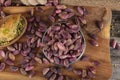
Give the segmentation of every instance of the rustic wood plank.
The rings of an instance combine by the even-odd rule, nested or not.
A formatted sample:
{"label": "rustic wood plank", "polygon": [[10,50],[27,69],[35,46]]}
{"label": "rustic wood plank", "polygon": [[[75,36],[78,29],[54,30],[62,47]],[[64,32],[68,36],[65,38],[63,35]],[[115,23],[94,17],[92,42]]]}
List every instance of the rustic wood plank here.
{"label": "rustic wood plank", "polygon": [[[120,75],[119,77],[120,71],[120,50],[113,49],[111,48],[110,52],[111,50],[111,57],[113,68],[113,75],[111,80],[120,80]],[[118,38],[119,34],[116,30],[120,30],[119,25],[120,27],[120,18],[119,20],[120,16],[120,11],[113,11],[112,14],[113,12],[112,18],[113,16],[112,24],[114,27],[113,31],[112,29],[111,32],[112,33],[114,34],[114,37],[111,37],[112,40],[113,38],[119,42],[120,44],[120,38],[119,36]],[[116,36],[116,37],[115,38],[115,36]]]}
{"label": "rustic wood plank", "polygon": [[[120,50],[113,49],[111,48],[110,52],[111,50],[111,56],[118,57],[120,57]],[[113,39],[113,38],[120,43],[120,38],[118,37],[114,37],[110,38]]]}
{"label": "rustic wood plank", "polygon": [[120,57],[116,56],[113,56],[111,57],[113,65],[114,67],[114,64],[120,64]]}
{"label": "rustic wood plank", "polygon": [[120,10],[120,0],[61,0],[61,3],[64,4],[74,5],[79,6],[84,6],[82,5],[87,6],[97,6],[108,7],[115,10]]}
{"label": "rustic wood plank", "polygon": [[119,60],[120,62],[120,57],[112,57],[113,70],[113,75],[111,80],[120,80],[120,74],[119,76],[120,72],[120,64]]}
{"label": "rustic wood plank", "polygon": [[[100,6],[104,7],[108,7],[114,10],[120,10],[120,0],[60,0],[60,3],[63,4],[71,5],[78,6],[99,6],[102,7]],[[20,0],[12,0],[12,3],[19,4],[21,4]]]}
{"label": "rustic wood plank", "polygon": [[[113,75],[111,80],[120,80],[120,75],[119,77],[120,71],[120,50],[113,49],[111,48],[110,52],[111,50],[111,56],[113,68]],[[112,40],[113,38],[119,42],[120,42],[120,38],[118,37],[111,37]]]}
{"label": "rustic wood plank", "polygon": [[119,77],[120,71],[120,57],[116,56],[113,56],[111,57],[112,61],[113,71],[113,75],[111,80],[120,80],[120,75]]}

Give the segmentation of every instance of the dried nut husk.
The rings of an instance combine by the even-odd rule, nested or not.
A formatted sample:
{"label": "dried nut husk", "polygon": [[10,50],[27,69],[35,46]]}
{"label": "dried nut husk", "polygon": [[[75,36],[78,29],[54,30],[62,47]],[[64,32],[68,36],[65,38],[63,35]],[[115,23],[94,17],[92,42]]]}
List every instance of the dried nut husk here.
{"label": "dried nut husk", "polygon": [[69,65],[69,60],[67,59],[65,59],[63,64],[64,64],[65,67],[68,67]]}
{"label": "dried nut husk", "polygon": [[34,69],[34,66],[27,66],[26,68],[25,66],[25,71],[30,71]]}
{"label": "dried nut husk", "polygon": [[12,0],[7,0],[4,2],[4,6],[10,6],[12,4]]}
{"label": "dried nut husk", "polygon": [[22,68],[20,68],[20,71],[22,75],[27,75],[27,72]]}
{"label": "dried nut husk", "polygon": [[95,78],[96,77],[95,74],[94,74],[90,71],[87,72],[87,73],[90,78]]}
{"label": "dried nut husk", "polygon": [[5,1],[6,0],[1,0],[1,4],[3,4]]}
{"label": "dried nut husk", "polygon": [[82,78],[85,78],[87,75],[87,71],[83,69],[82,72]]}
{"label": "dried nut husk", "polygon": [[0,15],[3,19],[4,18],[6,17],[6,14],[2,11],[1,10]]}
{"label": "dried nut husk", "polygon": [[10,70],[14,72],[15,72],[19,70],[19,68],[15,66],[10,66]]}
{"label": "dried nut husk", "polygon": [[42,72],[44,76],[45,75],[46,75],[50,69],[51,68],[44,68]]}
{"label": "dried nut husk", "polygon": [[14,43],[16,44],[13,44],[13,46],[17,51],[18,49],[18,43]]}
{"label": "dried nut husk", "polygon": [[83,24],[87,24],[87,22],[85,18],[83,17],[79,17],[79,19]]}
{"label": "dried nut husk", "polygon": [[58,72],[56,67],[55,67],[51,67],[50,70],[54,72],[56,75]]}
{"label": "dried nut husk", "polygon": [[15,55],[13,53],[9,53],[9,59],[13,61],[15,61]]}
{"label": "dried nut husk", "polygon": [[49,60],[45,58],[41,59],[43,60],[43,63],[48,64],[51,62],[47,61]]}
{"label": "dried nut husk", "polygon": [[19,43],[18,46],[18,50],[21,51],[22,49],[22,45],[23,47],[22,43]]}
{"label": "dried nut husk", "polygon": [[94,74],[96,74],[96,70],[94,66],[90,66],[89,68],[88,66],[89,71],[90,71]]}
{"label": "dried nut husk", "polygon": [[15,55],[21,54],[20,53],[20,51],[18,50],[16,50],[12,53]]}
{"label": "dried nut husk", "polygon": [[49,79],[50,80],[55,80],[57,76],[57,74],[53,74]]}
{"label": "dried nut husk", "polygon": [[8,59],[6,60],[6,64],[7,64],[11,66],[15,65],[14,64],[12,60]]}
{"label": "dried nut husk", "polygon": [[[29,18],[28,21],[29,22],[33,22],[35,20],[35,16],[34,18],[33,16]],[[31,24],[29,24],[29,27],[33,25]]]}
{"label": "dried nut husk", "polygon": [[54,23],[55,22],[55,18],[53,16],[49,16],[50,21]]}
{"label": "dried nut husk", "polygon": [[58,15],[61,19],[64,19],[65,20],[70,18],[74,16],[74,13],[70,13],[62,12]]}
{"label": "dried nut husk", "polygon": [[54,63],[59,64],[60,63],[60,59],[58,57],[54,57]]}
{"label": "dried nut husk", "polygon": [[53,74],[53,72],[52,71],[48,71],[48,73],[44,76],[49,79]]}
{"label": "dried nut husk", "polygon": [[97,47],[98,46],[99,46],[98,42],[95,40],[90,40],[90,42],[92,45]]}
{"label": "dried nut husk", "polygon": [[15,47],[9,46],[6,48],[10,51],[15,51],[17,49],[13,48]]}
{"label": "dried nut husk", "polygon": [[59,3],[59,0],[54,0],[53,3],[56,7]]}
{"label": "dried nut husk", "polygon": [[54,12],[57,14],[59,14],[63,11],[59,9]]}
{"label": "dried nut husk", "polygon": [[120,50],[120,44],[118,43],[116,43],[116,47],[115,48],[119,50]]}
{"label": "dried nut husk", "polygon": [[84,11],[82,7],[78,6],[77,9],[77,10],[80,14],[81,15],[85,14],[84,13]]}
{"label": "dried nut husk", "polygon": [[40,58],[36,57],[33,59],[40,64],[42,64],[42,60]]}
{"label": "dried nut husk", "polygon": [[36,23],[37,22],[41,21],[40,20],[40,16],[35,16]]}
{"label": "dried nut husk", "polygon": [[6,66],[6,64],[4,63],[0,63],[0,71],[4,71],[4,70]]}
{"label": "dried nut husk", "polygon": [[57,45],[60,50],[65,51],[66,49],[64,45],[62,44],[64,43],[58,42]]}
{"label": "dried nut husk", "polygon": [[116,47],[117,41],[114,39],[112,39],[110,43],[111,47],[114,48]]}
{"label": "dried nut husk", "polygon": [[6,55],[4,51],[2,50],[0,50],[0,61],[3,57],[4,59]]}

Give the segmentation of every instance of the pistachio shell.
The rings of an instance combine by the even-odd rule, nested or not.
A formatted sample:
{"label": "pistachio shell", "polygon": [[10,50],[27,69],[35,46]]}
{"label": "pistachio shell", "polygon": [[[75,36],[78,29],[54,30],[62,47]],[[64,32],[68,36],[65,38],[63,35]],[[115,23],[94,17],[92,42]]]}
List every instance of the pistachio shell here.
{"label": "pistachio shell", "polygon": [[15,65],[14,64],[12,60],[8,59],[7,61],[6,59],[6,64],[10,65],[11,66]]}
{"label": "pistachio shell", "polygon": [[59,3],[59,0],[54,0],[53,3],[56,7]]}
{"label": "pistachio shell", "polygon": [[83,8],[79,6],[78,5],[77,9],[81,16],[82,15],[84,14]]}
{"label": "pistachio shell", "polygon": [[62,44],[64,43],[58,42],[57,45],[60,50],[65,51],[66,49],[64,45]]}
{"label": "pistachio shell", "polygon": [[22,68],[20,68],[20,71],[22,75],[27,75],[27,72]]}
{"label": "pistachio shell", "polygon": [[3,50],[0,50],[0,56],[4,58],[5,58],[6,54],[5,53]]}
{"label": "pistachio shell", "polygon": [[3,71],[5,69],[6,65],[5,63],[0,63],[0,71]]}
{"label": "pistachio shell", "polygon": [[15,55],[13,53],[9,53],[9,59],[13,61],[15,61]]}
{"label": "pistachio shell", "polygon": [[116,47],[117,41],[114,39],[112,39],[110,43],[111,47],[114,48]]}
{"label": "pistachio shell", "polygon": [[15,66],[10,66],[10,70],[14,72],[15,72],[19,70],[19,68]]}
{"label": "pistachio shell", "polygon": [[46,75],[50,69],[51,68],[44,68],[42,72],[43,72],[43,75]]}
{"label": "pistachio shell", "polygon": [[4,3],[5,6],[10,6],[12,2],[12,0],[6,0]]}
{"label": "pistachio shell", "polygon": [[9,46],[6,48],[10,51],[15,51],[15,48],[11,46]]}
{"label": "pistachio shell", "polygon": [[44,76],[49,79],[53,74],[53,72],[52,71],[48,71],[48,73]]}
{"label": "pistachio shell", "polygon": [[53,74],[49,79],[50,80],[55,80],[57,76],[57,74]]}
{"label": "pistachio shell", "polygon": [[25,66],[25,71],[30,71],[35,68],[33,67],[35,66],[27,66],[26,68]]}
{"label": "pistachio shell", "polygon": [[85,78],[87,75],[87,71],[83,69],[82,72],[82,78]]}
{"label": "pistachio shell", "polygon": [[97,47],[98,46],[99,46],[98,42],[95,40],[90,40],[90,42],[92,45]]}

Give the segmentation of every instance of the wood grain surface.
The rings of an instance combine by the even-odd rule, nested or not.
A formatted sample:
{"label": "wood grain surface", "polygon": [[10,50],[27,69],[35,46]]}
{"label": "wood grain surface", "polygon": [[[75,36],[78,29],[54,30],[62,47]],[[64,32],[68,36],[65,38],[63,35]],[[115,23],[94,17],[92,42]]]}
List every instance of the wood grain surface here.
{"label": "wood grain surface", "polygon": [[[89,15],[87,17],[87,21],[88,25],[87,29],[90,31],[94,31],[92,30],[96,29],[96,26],[94,22],[95,20],[99,20],[103,19],[104,23],[104,29],[99,33],[98,34],[99,38],[98,43],[99,41],[99,47],[95,47],[90,44],[89,41],[90,38],[88,37],[87,36],[85,32],[84,33],[86,39],[87,45],[87,47],[84,55],[90,56],[91,60],[92,62],[92,60],[96,60],[100,61],[101,65],[100,67],[96,67],[97,71],[96,78],[92,80],[108,80],[112,75],[112,71],[110,55],[110,49],[109,45],[110,37],[110,28],[112,13],[111,15],[111,10],[106,8],[92,7],[86,7],[89,13]],[[52,64],[48,65],[42,64],[37,64],[35,69],[37,72],[36,76],[32,78],[31,79],[26,76],[24,76],[17,72],[16,73],[10,72],[9,68],[8,66],[6,70],[4,71],[6,72],[0,72],[0,80],[47,80],[43,77],[42,73],[42,69],[49,66],[52,66]],[[4,8],[5,13],[6,12],[8,11],[9,15],[10,13],[14,14],[12,13],[16,13],[20,12],[23,13],[31,9],[32,7],[28,8],[30,7],[23,7],[25,8],[21,7],[21,9],[20,6],[18,11],[18,8],[17,7],[13,8],[14,7],[10,7],[8,8]],[[88,66],[94,65],[90,62],[83,62],[79,61],[74,64],[73,63],[73,67],[79,69],[77,68],[81,68],[85,69]],[[39,13],[39,14],[43,20],[48,20],[47,18],[50,13],[51,15],[52,8],[48,7],[43,9],[46,10],[42,13]],[[72,76],[73,78],[77,78],[77,80],[79,79],[79,77],[75,75],[71,72],[69,72],[65,70],[63,70],[63,74],[66,75]],[[21,56],[18,56],[16,64],[20,64],[17,62],[20,62],[21,58]],[[21,37],[21,41],[24,37],[24,35],[22,39]],[[19,11],[20,9],[21,11]],[[16,12],[13,12],[14,11]]]}
{"label": "wood grain surface", "polygon": [[[113,75],[111,80],[120,80],[120,75],[119,77],[120,71],[120,50],[117,50],[112,48],[110,49],[111,55],[111,57],[113,69]],[[120,27],[120,11],[112,11],[112,21],[113,29],[111,26],[111,39],[115,39],[119,44],[120,42],[120,31],[119,33]]]}
{"label": "wood grain surface", "polygon": [[72,5],[77,6],[95,6],[104,7],[108,7],[114,10],[120,10],[120,0],[60,0],[62,4]]}
{"label": "wood grain surface", "polygon": [[[120,71],[120,50],[113,49],[111,48],[110,52],[111,50],[111,57],[113,69],[113,75],[111,79],[112,80],[120,80],[120,75],[119,77]],[[120,38],[118,37],[111,37],[112,40],[113,38],[119,42],[120,44]]]}
{"label": "wood grain surface", "polygon": [[[61,4],[64,4],[78,6],[95,6],[108,7],[114,10],[120,10],[120,0],[59,0]],[[21,4],[20,0],[12,0],[12,3],[18,4],[17,3]]]}

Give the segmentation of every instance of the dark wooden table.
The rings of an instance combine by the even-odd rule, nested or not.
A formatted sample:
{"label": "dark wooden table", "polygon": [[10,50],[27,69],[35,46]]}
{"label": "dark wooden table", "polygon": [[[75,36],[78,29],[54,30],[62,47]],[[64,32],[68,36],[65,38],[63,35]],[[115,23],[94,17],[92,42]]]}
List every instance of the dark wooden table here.
{"label": "dark wooden table", "polygon": [[[111,80],[120,80],[120,50],[116,50],[111,48],[110,51],[111,51],[111,55],[113,70],[113,76]],[[120,11],[113,11],[113,16],[111,30],[111,38],[112,38],[116,39],[120,44]]]}

